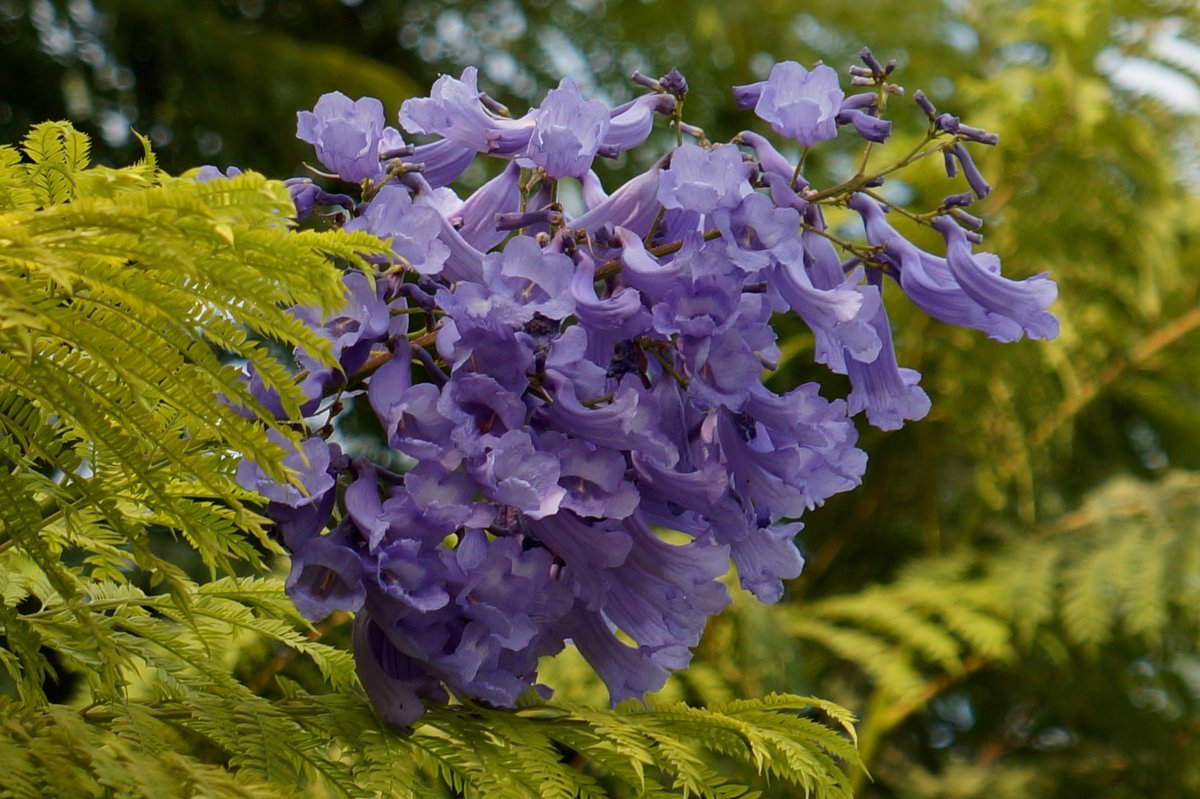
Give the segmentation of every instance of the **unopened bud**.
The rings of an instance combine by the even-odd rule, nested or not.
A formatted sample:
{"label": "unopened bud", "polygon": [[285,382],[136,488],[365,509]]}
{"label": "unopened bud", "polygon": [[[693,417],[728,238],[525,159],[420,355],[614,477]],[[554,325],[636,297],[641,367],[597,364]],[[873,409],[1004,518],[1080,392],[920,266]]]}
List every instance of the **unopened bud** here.
{"label": "unopened bud", "polygon": [[864,47],[860,50],[859,57],[872,72],[876,76],[882,77],[885,73],[883,65],[878,61],[869,48]]}
{"label": "unopened bud", "polygon": [[955,208],[951,210],[951,215],[957,220],[967,227],[973,230],[980,230],[984,224],[984,220],[960,208]]}
{"label": "unopened bud", "polygon": [[496,230],[514,230],[539,224],[548,224],[553,226],[561,224],[563,220],[562,208],[554,205],[541,209],[527,212],[499,213],[494,216]]}
{"label": "unopened bud", "polygon": [[658,80],[663,91],[676,97],[681,99],[686,96],[688,89],[688,84],[684,76],[677,69],[673,68]]}
{"label": "unopened bud", "polygon": [[636,70],[631,74],[630,79],[636,84],[657,91],[663,91],[663,86],[659,81],[644,74]]}
{"label": "unopened bud", "polygon": [[931,120],[935,119],[937,115],[936,108],[927,97],[922,90],[917,90],[913,95],[913,99],[918,105],[927,115]]}

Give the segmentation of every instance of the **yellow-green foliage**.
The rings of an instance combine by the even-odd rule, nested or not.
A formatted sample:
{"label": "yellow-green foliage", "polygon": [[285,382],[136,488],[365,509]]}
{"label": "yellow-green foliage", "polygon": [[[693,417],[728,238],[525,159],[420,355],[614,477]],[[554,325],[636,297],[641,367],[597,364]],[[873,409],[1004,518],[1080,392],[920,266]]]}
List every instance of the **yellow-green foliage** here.
{"label": "yellow-green foliage", "polygon": [[1152,653],[1161,647],[1161,637],[1173,621],[1190,626],[1200,622],[1200,475],[1179,472],[1152,483],[1126,478],[1115,479],[1089,496],[1079,511],[1000,550],[914,561],[896,581],[852,594],[815,600],[780,613],[785,629],[859,665],[892,700],[919,700],[923,687],[938,675],[957,676],[988,661],[1003,662],[1038,647],[1078,647],[1085,653],[1122,636],[1136,638]]}
{"label": "yellow-green foliage", "polygon": [[[244,386],[234,359],[250,362],[293,413],[300,402],[297,388],[264,339],[328,356],[328,344],[285,310],[296,303],[333,310],[343,297],[334,259],[356,269],[385,244],[364,234],[297,232],[286,187],[254,174],[205,182],[162,175],[151,154],[127,169],[88,167],[88,139],[63,122],[34,127],[21,148],[0,147],[0,667],[0,797],[87,796],[191,797],[404,796],[462,795],[483,797],[754,796],[746,781],[788,784],[813,797],[849,797],[847,770],[858,766],[850,715],[827,702],[786,695],[695,710],[681,704],[611,710],[537,704],[516,713],[473,707],[433,708],[413,731],[396,731],[382,725],[360,692],[340,615],[314,630],[295,612],[271,566],[278,551],[250,495],[231,479],[241,452],[266,465],[282,455],[266,434],[275,423]],[[750,778],[741,782],[716,767],[716,761]],[[74,689],[51,702],[47,687]]]}

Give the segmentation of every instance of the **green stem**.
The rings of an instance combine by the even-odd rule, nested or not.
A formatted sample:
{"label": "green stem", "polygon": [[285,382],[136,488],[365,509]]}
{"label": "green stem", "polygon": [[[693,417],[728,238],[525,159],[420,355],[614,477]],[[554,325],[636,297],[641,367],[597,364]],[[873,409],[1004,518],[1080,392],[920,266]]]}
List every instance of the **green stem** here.
{"label": "green stem", "polygon": [[648,341],[643,343],[643,349],[652,354],[662,367],[664,371],[677,381],[682,388],[686,389],[690,382],[688,378],[680,374],[669,361],[665,354],[661,350],[661,342],[654,342]]}
{"label": "green stem", "polygon": [[874,254],[882,249],[880,246],[867,245],[842,239],[826,230],[801,222],[800,226],[804,231],[811,232],[824,237],[842,249],[858,257],[865,262],[872,262]]}
{"label": "green stem", "polygon": [[798,186],[798,182],[801,175],[802,169],[805,162],[810,151],[810,147],[804,147],[801,152],[801,155],[794,170],[793,175],[791,179],[790,186],[794,189]]}
{"label": "green stem", "polygon": [[926,149],[926,145],[940,137],[940,132],[931,130],[927,132],[922,141],[906,156],[892,165],[870,174],[865,174],[861,171],[846,181],[814,193],[806,197],[810,202],[816,202],[861,190],[865,186],[877,180],[901,169],[925,157],[941,150],[941,146]]}
{"label": "green stem", "polygon": [[646,235],[643,240],[645,246],[650,247],[655,233],[656,233],[662,221],[665,214],[665,207],[660,204],[658,210]]}

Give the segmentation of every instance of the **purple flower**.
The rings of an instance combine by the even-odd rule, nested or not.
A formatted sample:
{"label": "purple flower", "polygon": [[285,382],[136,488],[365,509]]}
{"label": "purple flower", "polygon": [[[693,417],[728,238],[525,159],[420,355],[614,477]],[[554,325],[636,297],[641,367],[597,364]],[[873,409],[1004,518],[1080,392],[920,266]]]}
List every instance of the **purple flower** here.
{"label": "purple flower", "polygon": [[[414,190],[412,206],[432,211],[432,221],[429,215],[402,219],[403,233],[422,245],[418,255],[427,251],[434,262],[441,260],[441,249],[445,247],[446,255],[441,264],[439,276],[450,282],[461,281],[482,282],[482,262],[484,254],[464,239],[448,216],[444,207],[447,202],[457,205],[457,198],[447,189],[435,189],[418,173],[409,173],[401,176],[401,182]],[[429,223],[429,227],[414,230],[413,223]]]}
{"label": "purple flower", "polygon": [[772,174],[784,179],[790,183],[795,172],[795,168],[774,146],[771,142],[761,135],[751,131],[741,131],[734,140],[750,147],[754,150],[763,174]]}
{"label": "purple flower", "polygon": [[632,546],[624,563],[607,575],[608,595],[604,602],[604,614],[640,645],[657,648],[655,659],[674,669],[685,667],[690,659],[689,648],[698,644],[708,617],[721,611],[731,601],[726,588],[717,579],[729,569],[729,548],[710,541],[697,541],[676,545],[664,543],[650,528],[643,517],[636,513],[622,521],[623,529],[631,536]]}
{"label": "purple flower", "polygon": [[338,206],[347,211],[352,211],[355,206],[354,200],[347,194],[331,194],[315,184],[309,178],[291,178],[283,182],[288,186],[289,192],[296,209],[296,215],[298,219],[304,219],[311,215],[315,206]]}
{"label": "purple flower", "polygon": [[[808,508],[818,506],[834,495],[857,487],[861,482],[867,463],[866,453],[857,448],[857,430],[849,419],[846,404],[843,400],[829,401],[820,396],[818,384],[805,383],[783,395],[776,395],[763,386],[755,387],[746,406],[748,417],[764,428],[781,449],[794,446],[807,451],[802,457],[802,478],[799,485]],[[771,514],[774,520],[785,514]]]}
{"label": "purple flower", "polygon": [[389,541],[398,535],[435,545],[459,529],[483,529],[494,522],[497,510],[491,503],[476,501],[480,486],[471,476],[461,471],[450,472],[440,463],[434,460],[424,460],[406,474],[403,485],[395,489],[383,504],[383,514],[390,524]]}
{"label": "purple flower", "polygon": [[584,101],[575,83],[569,78],[563,78],[558,87],[547,94],[540,108],[534,113],[535,125],[526,154],[537,166],[542,167],[550,178],[573,177],[580,178],[587,172],[608,130],[609,122],[609,110],[599,101]]}
{"label": "purple flower", "polygon": [[612,110],[607,130],[603,136],[601,154],[613,156],[641,144],[649,135],[652,129],[654,114],[670,115],[675,109],[677,100],[669,94],[653,93],[641,96]]}
{"label": "purple flower", "polygon": [[403,145],[399,132],[392,128],[385,127],[383,105],[378,99],[367,97],[353,101],[339,91],[322,95],[313,110],[297,112],[297,137],[315,147],[318,159],[322,164],[346,181],[355,182],[377,177],[382,171],[380,160],[381,151],[398,148]]}
{"label": "purple flower", "polygon": [[477,481],[486,496],[499,504],[511,506],[521,511],[530,519],[539,519],[557,513],[567,493],[559,484],[560,466],[556,457],[536,449],[527,430],[510,430],[489,443],[484,454],[468,463],[468,470]]}
{"label": "purple flower", "polygon": [[301,614],[311,621],[320,621],[336,610],[353,612],[362,607],[366,594],[363,584],[363,564],[358,552],[336,541],[335,534],[310,538],[292,553],[291,571],[285,585],[285,590]]}
{"label": "purple flower", "polygon": [[470,165],[476,157],[476,150],[448,139],[441,139],[430,143],[417,146],[411,155],[400,157],[404,163],[419,166],[422,178],[435,188],[445,186],[457,179]]}
{"label": "purple flower", "polygon": [[801,259],[801,248],[797,234],[799,230],[799,215],[795,209],[788,207],[777,207],[770,197],[758,193],[753,193],[744,197],[732,213],[727,224],[721,226],[723,238],[729,245],[727,252],[730,259],[746,272],[753,273],[779,262],[792,262]]}
{"label": "purple flower", "polygon": [[966,294],[990,313],[1013,320],[1029,337],[1037,339],[1053,339],[1060,333],[1057,317],[1045,310],[1057,297],[1057,285],[1044,273],[1019,281],[1010,280],[1000,275],[998,258],[988,253],[974,254],[962,228],[951,217],[939,216],[933,222],[933,227],[944,235],[947,245],[947,262],[951,275]]}
{"label": "purple flower", "polygon": [[654,649],[650,647],[631,647],[617,638],[614,625],[600,612],[588,609],[578,602],[573,612],[562,621],[563,635],[570,638],[579,651],[608,687],[612,705],[628,699],[640,699],[648,692],[661,689],[670,673],[667,667],[653,659]]}
{"label": "purple flower", "polygon": [[[317,309],[294,307],[292,313],[332,341],[332,355],[337,361],[337,367],[331,367],[311,354],[299,348],[294,353],[297,363],[307,374],[299,385],[306,397],[319,398],[326,388],[343,383],[346,375],[354,374],[366,360],[373,346],[387,335],[389,324],[389,311],[386,303],[379,298],[377,288],[367,276],[360,272],[349,272],[342,279],[347,290],[345,306],[335,315],[323,323]],[[311,407],[305,405],[305,410],[312,411]]]}
{"label": "purple flower", "polygon": [[280,502],[269,502],[266,514],[274,523],[276,531],[288,549],[293,551],[309,539],[317,535],[324,529],[332,514],[337,499],[335,491],[327,491],[316,501],[295,507]]}
{"label": "purple flower", "polygon": [[593,234],[607,227],[623,227],[631,230],[640,236],[646,236],[660,207],[658,198],[660,187],[663,160],[659,160],[650,169],[627,182],[595,205],[590,206],[588,211],[579,217],[566,220],[572,229],[581,229]]}
{"label": "purple flower", "polygon": [[395,616],[400,617],[416,613],[429,613],[449,605],[450,596],[448,583],[455,575],[440,552],[419,540],[408,538],[401,538],[390,543],[378,553],[376,563],[376,584],[388,598],[396,601],[393,610]]}
{"label": "purple flower", "polygon": [[489,375],[458,370],[443,390],[437,405],[438,410],[453,426],[450,432],[450,440],[466,455],[479,455],[507,432],[518,429],[524,424],[526,409],[519,396],[506,390]]}
{"label": "purple flower", "polygon": [[[924,415],[930,407],[916,372],[898,367],[880,289],[886,273],[933,316],[1008,340],[1055,335],[1054,286],[1043,274],[1020,282],[1002,278],[995,255],[972,252],[982,221],[964,212],[972,196],[949,197],[933,225],[946,239],[945,259],[919,250],[888,225],[884,206],[865,194],[814,190],[767,138],[745,131],[731,144],[709,145],[700,130],[676,120],[681,132],[703,143],[680,145],[638,176],[607,194],[592,167],[596,157],[613,157],[647,139],[657,114],[672,114],[688,90],[680,75],[633,79],[653,91],[613,109],[585,98],[568,78],[518,120],[479,90],[471,67],[403,105],[399,119],[410,131],[438,138],[415,149],[385,126],[380,102],[327,95],[297,122],[325,166],[362,185],[363,201],[326,193],[304,178],[289,184],[299,216],[323,205],[338,225],[387,237],[393,252],[375,262],[375,275],[349,274],[345,306],[328,320],[313,308],[295,308],[294,318],[326,338],[337,367],[298,350],[300,407],[285,408],[274,386],[282,375],[251,375],[247,404],[285,418],[311,412],[352,374],[361,381],[400,472],[307,438],[287,450],[277,482],[250,460],[239,465],[238,481],[262,494],[293,558],[286,589],[306,618],[355,611],[354,649],[362,685],[385,721],[406,726],[450,695],[511,708],[536,683],[538,660],[573,642],[619,701],[661,687],[670,671],[686,667],[708,619],[730,602],[722,577],[733,562],[742,586],[769,603],[805,564],[795,540],[803,513],[860,484],[866,464],[851,413],[887,430]],[[874,142],[891,133],[876,94],[843,95],[833,69],[776,64],[767,80],[734,88],[737,102],[804,147],[833,138],[844,124]],[[762,381],[781,361],[771,317],[790,308],[813,330],[816,360],[850,377],[849,398],[826,400],[813,382],[776,395]],[[937,130],[954,137],[943,153],[980,197],[988,188],[960,142],[994,143],[994,137],[923,105]],[[822,206],[846,202],[864,218],[869,252],[826,235]],[[481,153],[509,160],[502,172],[465,199],[447,186]],[[579,179],[587,211],[574,218],[554,201],[557,178]],[[879,86],[890,72],[865,51],[854,82]],[[520,177],[532,168],[548,179],[524,188]],[[838,246],[860,254],[843,263]]]}
{"label": "purple flower", "polygon": [[900,285],[912,302],[931,316],[949,324],[981,330],[994,340],[1012,342],[1019,340],[1026,331],[1033,338],[1053,338],[1057,333],[1057,320],[1045,310],[1057,295],[1055,284],[1042,275],[1020,281],[1009,280],[999,275],[999,260],[990,253],[972,253],[963,231],[948,217],[940,217],[935,226],[955,241],[953,248],[956,268],[952,267],[948,258],[939,258],[919,249],[905,239],[886,221],[884,207],[864,195],[854,194],[848,204],[862,215],[869,243],[881,247],[898,268]]}
{"label": "purple flower", "polygon": [[484,252],[501,243],[506,238],[507,232],[496,229],[495,218],[497,214],[519,211],[521,198],[519,177],[521,170],[516,162],[510,162],[500,174],[482,186],[457,208],[446,214],[464,241],[477,250]]}
{"label": "purple flower", "polygon": [[[866,460],[853,446],[854,436],[843,403],[822,403],[828,410],[817,411],[824,414],[831,412],[847,431],[831,446],[807,438],[813,432],[808,425],[793,424],[781,429],[769,427],[751,415],[741,416],[724,409],[718,413],[717,438],[733,475],[735,491],[753,502],[759,513],[771,519],[797,518],[833,494],[857,486]],[[814,389],[809,401],[819,400]]]}
{"label": "purple flower", "polygon": [[878,289],[858,284],[862,276],[861,269],[845,275],[831,243],[817,232],[805,231],[801,236],[804,249],[803,261],[779,264],[774,271],[771,286],[795,313],[800,316],[813,332],[816,340],[816,362],[826,364],[833,372],[846,373],[846,352],[853,358],[866,362],[873,361],[880,349],[880,339],[870,321],[882,305]]}
{"label": "purple flower", "polygon": [[950,177],[954,177],[952,156],[956,159],[963,169],[964,176],[975,195],[981,199],[990,193],[991,188],[979,170],[970,154],[961,142],[956,141],[948,150],[944,151],[947,165],[947,171]]}
{"label": "purple flower", "polygon": [[710,407],[723,406],[736,411],[743,406],[753,386],[758,385],[762,377],[764,364],[760,353],[773,343],[774,335],[767,325],[744,326],[731,323],[715,333],[710,341],[704,345],[702,362],[695,352],[687,353],[689,370],[694,382],[689,386],[697,401]]}
{"label": "purple flower", "polygon": [[[651,326],[650,315],[642,302],[640,292],[630,287],[621,287],[602,299],[597,296],[595,289],[595,265],[585,253],[578,253],[577,258],[579,263],[571,284],[571,291],[575,304],[575,315],[581,324],[567,329],[551,346],[551,357],[557,356],[563,366],[557,369],[561,373],[572,372],[571,379],[579,383],[576,373],[582,358],[589,358],[595,363],[607,363],[617,342],[629,340],[648,331]],[[604,394],[603,390],[591,389],[590,396]]]}
{"label": "purple flower", "polygon": [[685,144],[674,150],[669,168],[662,172],[657,199],[667,209],[675,208],[702,214],[710,214],[721,208],[730,209],[736,207],[743,197],[752,192],[748,180],[749,172],[739,149],[733,145],[719,145],[710,150],[691,144]]}
{"label": "purple flower", "polygon": [[[865,410],[869,423],[883,430],[900,429],[905,421],[914,421],[924,418],[931,406],[930,398],[919,385],[920,374],[914,370],[898,366],[892,341],[891,329],[884,306],[880,304],[870,322],[879,337],[881,347],[876,358],[868,363],[847,357],[847,370],[853,388],[847,399],[851,415]],[[868,277],[879,275],[873,271]]]}
{"label": "purple flower", "polygon": [[[631,231],[618,227],[610,238],[610,243],[620,247],[623,282],[640,291],[643,297],[650,301],[663,297],[673,289],[684,286],[688,281],[686,258],[682,258],[660,261],[646,251],[643,240]],[[697,245],[693,238],[690,244]]]}
{"label": "purple flower", "polygon": [[425,713],[423,699],[444,703],[448,697],[440,682],[421,663],[402,651],[390,640],[382,628],[365,609],[356,615],[353,631],[353,646],[356,670],[372,704],[387,723],[402,727],[411,725]]}
{"label": "purple flower", "polygon": [[408,380],[399,373],[410,369],[408,364],[391,361],[373,375],[369,397],[390,446],[414,458],[438,463],[447,469],[453,469],[461,463],[463,454],[449,444],[449,439],[454,423],[437,410],[442,395],[436,385],[428,383],[412,385],[392,393],[384,387],[389,383],[398,387]]}
{"label": "purple flower", "polygon": [[603,606],[608,590],[607,571],[623,565],[630,553],[633,543],[629,533],[622,528],[619,522],[610,519],[590,520],[586,521],[569,511],[565,510],[540,520],[529,520],[528,525],[531,535],[556,555],[565,564],[564,579],[573,580],[575,595],[584,601],[589,609],[596,610]]}
{"label": "purple flower", "polygon": [[581,517],[622,519],[632,514],[639,504],[640,497],[634,484],[626,480],[626,461],[622,453],[617,450],[591,445],[584,441],[553,432],[547,432],[540,438],[539,445],[553,454],[557,460],[560,473],[559,484],[566,492],[560,506],[572,511]]}
{"label": "purple flower", "polygon": [[484,260],[483,268],[496,319],[517,326],[527,323],[537,314],[556,320],[564,319],[572,313],[575,304],[569,288],[575,271],[572,260],[563,254],[545,250],[530,236],[517,236],[510,240],[502,252],[489,254]]}
{"label": "purple flower", "polygon": [[[456,597],[466,619],[481,623],[487,628],[489,637],[505,649],[518,650],[528,647],[541,632],[542,623],[565,614],[572,604],[569,586],[554,578],[553,556],[542,547],[523,548],[522,543],[512,538],[499,538],[490,541],[480,530],[466,533],[456,552],[456,558],[466,577]],[[505,703],[511,705],[518,698],[513,694]]]}
{"label": "purple flower", "polygon": [[367,544],[368,548],[373,551],[380,545],[389,528],[389,521],[384,511],[377,481],[377,472],[370,462],[357,457],[353,464],[360,475],[346,488],[344,499],[348,515]]}
{"label": "purple flower", "polygon": [[[458,373],[474,370],[488,375],[507,390],[519,395],[528,386],[528,374],[535,365],[535,340],[518,327],[516,321],[525,313],[521,306],[503,297],[492,296],[485,286],[472,283],[459,283],[453,292],[439,291],[436,302],[446,313],[436,340],[438,355]],[[535,316],[530,312],[527,321]]]}
{"label": "purple flower", "polygon": [[194,180],[201,183],[210,182],[219,179],[226,179],[240,176],[244,173],[241,169],[235,166],[230,166],[223,173],[216,165],[205,165],[198,168],[194,176]]}
{"label": "purple flower", "polygon": [[390,239],[392,251],[401,262],[421,274],[438,274],[450,255],[450,250],[440,237],[442,217],[434,208],[414,204],[407,190],[395,184],[388,184],[380,190],[361,216],[347,223],[346,230],[365,230],[382,238]]}
{"label": "purple flower", "polygon": [[406,130],[417,133],[436,134],[477,152],[506,156],[518,154],[525,150],[534,131],[534,121],[531,117],[515,120],[498,117],[488,112],[481,100],[481,93],[477,86],[477,70],[473,67],[467,67],[459,80],[444,74],[435,82],[429,98],[415,98],[404,101],[400,113],[400,121]]}
{"label": "purple flower", "polygon": [[[728,548],[705,541],[673,546],[662,542],[635,512],[617,530],[608,525],[584,527],[579,521],[561,514],[534,525],[534,533],[564,559],[567,565],[564,576],[575,583],[578,601],[573,612],[562,620],[563,630],[606,683],[614,703],[660,688],[669,670],[686,667],[691,656],[688,648],[697,643],[707,618],[728,605],[729,595],[717,578],[729,568]],[[639,644],[635,649],[620,643],[613,632],[618,628]],[[604,535],[616,539],[610,544],[601,543]]]}
{"label": "purple flower", "polygon": [[246,489],[258,492],[269,500],[294,508],[316,503],[334,486],[335,480],[328,472],[331,461],[329,445],[321,438],[313,436],[302,441],[299,449],[293,448],[281,433],[271,429],[268,433],[269,439],[289,452],[282,461],[283,468],[294,475],[294,483],[278,483],[267,475],[257,464],[250,460],[244,460],[238,465],[237,482]]}
{"label": "purple flower", "polygon": [[837,72],[827,66],[818,64],[811,71],[796,62],[777,62],[766,81],[733,88],[739,108],[753,107],[756,115],[768,122],[776,133],[795,140],[803,146],[812,146],[818,142],[834,138],[837,134],[837,118],[844,95],[838,84]]}
{"label": "purple flower", "polygon": [[542,418],[554,429],[587,439],[594,444],[619,450],[641,451],[669,464],[676,462],[678,454],[657,428],[659,410],[652,396],[633,375],[625,375],[610,401],[590,407],[582,403],[576,395],[574,385],[568,380],[548,371],[546,384],[552,389],[553,403],[540,411]]}
{"label": "purple flower", "polygon": [[754,594],[759,601],[769,604],[777,602],[782,596],[784,588],[783,581],[797,578],[801,573],[805,562],[794,542],[795,537],[804,526],[800,521],[766,526],[754,526],[748,535],[730,543],[730,554],[736,566],[741,586]]}

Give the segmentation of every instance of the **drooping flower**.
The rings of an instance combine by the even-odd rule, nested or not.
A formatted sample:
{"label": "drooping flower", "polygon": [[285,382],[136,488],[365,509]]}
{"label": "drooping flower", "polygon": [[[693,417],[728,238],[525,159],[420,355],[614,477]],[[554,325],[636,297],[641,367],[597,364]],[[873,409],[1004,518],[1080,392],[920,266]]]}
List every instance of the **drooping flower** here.
{"label": "drooping flower", "polygon": [[864,93],[846,97],[842,102],[835,121],[840,125],[851,124],[864,139],[878,143],[885,142],[891,132],[891,122],[877,117],[878,94]]}
{"label": "drooping flower", "polygon": [[438,135],[476,152],[507,156],[518,154],[526,149],[534,130],[534,121],[530,116],[517,120],[501,117],[489,112],[481,100],[482,95],[477,85],[478,71],[473,67],[467,67],[458,79],[443,74],[434,84],[429,97],[408,99],[401,105],[400,123],[409,132]]}
{"label": "drooping flower", "polygon": [[583,230],[593,235],[607,228],[623,227],[632,230],[640,236],[647,235],[660,207],[658,197],[664,160],[660,160],[646,171],[632,179],[613,192],[589,207],[585,213],[575,218],[568,217],[566,221],[571,228]]}
{"label": "drooping flower", "polygon": [[[1057,333],[1057,320],[1045,309],[1057,296],[1055,284],[1042,274],[1022,281],[1012,281],[1000,275],[998,258],[990,253],[973,253],[962,229],[950,217],[940,217],[934,224],[947,238],[947,258],[941,258],[919,249],[904,238],[886,220],[883,206],[862,194],[854,194],[848,204],[862,215],[869,243],[884,247],[884,253],[896,263],[900,285],[912,302],[931,316],[947,323],[980,330],[993,339],[1004,342],[1016,342],[1026,333],[1035,338],[1053,338]],[[951,251],[954,256],[954,267],[950,262]]]}
{"label": "drooping flower", "polygon": [[[890,326],[884,305],[880,304],[869,321],[878,336],[881,345],[877,356],[867,364],[852,357],[846,358],[847,370],[853,388],[847,399],[851,415],[865,411],[868,421],[879,429],[892,430],[901,428],[905,421],[914,421],[924,418],[931,408],[931,402],[927,394],[919,385],[920,373],[912,369],[899,367],[896,358]],[[880,279],[876,271],[868,274],[877,287]]]}
{"label": "drooping flower", "polygon": [[612,109],[609,121],[599,153],[603,155],[612,156],[633,148],[645,141],[652,129],[655,114],[669,115],[675,110],[677,102],[673,95],[661,93],[654,93],[641,96],[629,102]]}
{"label": "drooping flower", "polygon": [[503,241],[508,233],[498,230],[495,220],[497,214],[517,211],[520,207],[520,168],[515,161],[509,163],[499,175],[483,185],[458,207],[445,214],[464,241],[481,252],[486,252]]}

